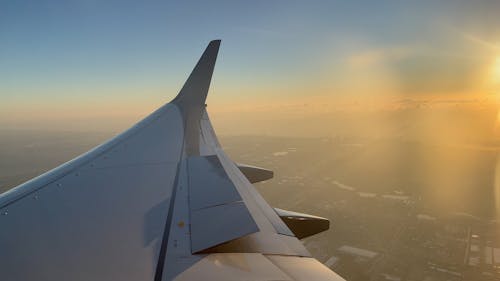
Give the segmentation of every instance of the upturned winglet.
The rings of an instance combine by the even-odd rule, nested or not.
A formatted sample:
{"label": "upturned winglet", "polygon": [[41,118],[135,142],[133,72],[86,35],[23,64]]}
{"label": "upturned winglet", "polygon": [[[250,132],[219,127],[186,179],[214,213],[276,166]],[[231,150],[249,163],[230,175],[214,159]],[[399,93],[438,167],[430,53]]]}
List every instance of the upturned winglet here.
{"label": "upturned winglet", "polygon": [[199,146],[199,140],[200,132],[199,123],[205,111],[205,103],[212,77],[221,40],[213,40],[208,45],[195,67],[177,96],[171,103],[175,104],[181,112],[184,124],[185,140],[185,149],[188,155],[200,155]]}
{"label": "upturned winglet", "polygon": [[171,102],[178,105],[181,109],[185,109],[189,107],[193,107],[204,106],[208,92],[214,68],[216,61],[221,40],[214,40],[210,42],[179,93]]}

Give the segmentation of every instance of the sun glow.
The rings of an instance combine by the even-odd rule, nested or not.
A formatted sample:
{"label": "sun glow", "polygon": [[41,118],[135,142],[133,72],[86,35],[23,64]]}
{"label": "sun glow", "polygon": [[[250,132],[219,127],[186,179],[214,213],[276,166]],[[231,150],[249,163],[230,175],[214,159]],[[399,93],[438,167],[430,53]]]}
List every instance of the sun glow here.
{"label": "sun glow", "polygon": [[[497,56],[494,61],[491,69],[491,73],[492,89],[496,99],[497,104],[499,107],[499,109],[497,113],[497,118],[495,128],[495,132],[500,135],[500,56]],[[499,193],[500,191],[500,182],[499,184]],[[499,205],[500,207],[500,202]]]}
{"label": "sun glow", "polygon": [[492,79],[495,86],[500,86],[500,56],[497,56],[493,64],[492,71]]}

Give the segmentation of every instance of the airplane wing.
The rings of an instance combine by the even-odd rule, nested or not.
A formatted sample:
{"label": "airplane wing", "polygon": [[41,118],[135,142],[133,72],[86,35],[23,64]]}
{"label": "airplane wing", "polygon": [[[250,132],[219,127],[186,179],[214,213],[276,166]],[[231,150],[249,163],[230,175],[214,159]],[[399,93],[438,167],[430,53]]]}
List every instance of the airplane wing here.
{"label": "airplane wing", "polygon": [[67,280],[132,280],[136,281],[195,280],[344,280],[313,258],[298,239],[328,229],[329,224],[327,219],[271,208],[250,183],[271,178],[272,172],[261,168],[234,163],[222,150],[208,117],[205,103],[220,43],[217,39],[209,44],[177,97],[128,130],[96,148],[44,174],[0,195],[0,279],[6,281],[38,280],[42,281]]}

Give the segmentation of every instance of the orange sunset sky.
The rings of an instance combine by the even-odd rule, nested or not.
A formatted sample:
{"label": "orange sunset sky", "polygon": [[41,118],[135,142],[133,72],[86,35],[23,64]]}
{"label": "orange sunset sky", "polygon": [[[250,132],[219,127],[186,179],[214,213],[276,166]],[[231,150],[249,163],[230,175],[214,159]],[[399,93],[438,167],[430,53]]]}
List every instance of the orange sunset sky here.
{"label": "orange sunset sky", "polygon": [[128,127],[176,95],[209,40],[221,38],[222,44],[208,101],[210,113],[218,133],[227,135],[250,134],[309,136],[331,136],[339,134],[360,134],[372,137],[397,136],[437,139],[495,138],[500,87],[500,4],[496,1],[306,1],[258,1],[251,4],[232,1],[169,2],[149,1],[138,3],[123,1],[3,1],[0,7],[0,128],[15,129],[119,131]]}

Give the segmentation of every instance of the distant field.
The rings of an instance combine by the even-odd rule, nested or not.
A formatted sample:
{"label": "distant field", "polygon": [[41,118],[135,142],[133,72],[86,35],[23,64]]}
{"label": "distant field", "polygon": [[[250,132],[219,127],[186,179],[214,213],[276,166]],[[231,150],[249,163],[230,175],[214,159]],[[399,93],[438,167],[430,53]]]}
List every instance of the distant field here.
{"label": "distant field", "polygon": [[[423,144],[423,143],[394,140],[371,140],[352,137],[324,138],[295,138],[256,136],[222,136],[221,141],[225,149],[235,161],[264,166],[275,170],[276,179],[257,185],[270,201],[283,206],[295,196],[283,197],[292,189],[300,193],[317,188],[326,194],[343,186],[362,197],[387,196],[408,196],[417,201],[420,207],[433,212],[463,212],[488,218],[494,214],[494,185],[497,151],[493,149]],[[5,130],[0,132],[0,191],[5,191],[25,181],[57,166],[75,157],[108,139],[113,134],[95,133],[50,132]]]}
{"label": "distant field", "polygon": [[[305,190],[320,188],[325,194],[334,189],[348,190],[364,197],[382,196],[387,198],[408,197],[424,210],[442,215],[457,212],[469,213],[480,217],[491,218],[495,215],[494,189],[495,171],[497,164],[497,150],[466,146],[451,146],[396,140],[378,140],[334,138],[328,139],[313,139],[258,137],[229,137],[222,140],[235,161],[246,162],[275,169],[275,179],[261,185],[272,186],[279,200],[287,200],[280,195],[293,185]],[[269,196],[268,200],[274,200],[274,193],[263,187],[262,192]]]}

